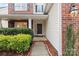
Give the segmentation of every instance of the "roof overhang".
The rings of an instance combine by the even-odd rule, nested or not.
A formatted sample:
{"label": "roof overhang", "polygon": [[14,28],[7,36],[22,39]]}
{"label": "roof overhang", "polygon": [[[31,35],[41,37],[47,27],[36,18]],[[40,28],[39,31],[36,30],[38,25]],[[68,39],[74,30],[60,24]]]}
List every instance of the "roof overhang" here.
{"label": "roof overhang", "polygon": [[40,19],[44,20],[48,19],[48,15],[39,15],[35,14],[37,15],[32,15],[20,14],[9,14],[7,15],[0,15],[0,20],[1,18],[14,19],[30,19],[28,18],[35,19]]}
{"label": "roof overhang", "polygon": [[47,3],[46,2],[45,7],[44,13],[48,13],[53,5],[53,3]]}

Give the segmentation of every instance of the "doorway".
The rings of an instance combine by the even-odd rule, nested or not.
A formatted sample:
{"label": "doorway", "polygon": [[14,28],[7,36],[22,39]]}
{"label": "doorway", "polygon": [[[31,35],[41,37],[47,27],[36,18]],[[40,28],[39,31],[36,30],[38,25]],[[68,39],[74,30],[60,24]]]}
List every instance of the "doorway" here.
{"label": "doorway", "polygon": [[42,24],[37,24],[37,34],[42,34]]}

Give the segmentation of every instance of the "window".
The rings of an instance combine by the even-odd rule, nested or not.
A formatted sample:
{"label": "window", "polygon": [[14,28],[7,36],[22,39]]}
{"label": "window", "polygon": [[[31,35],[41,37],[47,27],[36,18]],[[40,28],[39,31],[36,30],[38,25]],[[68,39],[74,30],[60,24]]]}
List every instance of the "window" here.
{"label": "window", "polygon": [[0,3],[0,9],[5,8],[9,7],[8,6],[8,4],[6,3]]}
{"label": "window", "polygon": [[18,28],[27,28],[27,22],[15,22],[15,27]]}
{"label": "window", "polygon": [[22,11],[27,10],[27,4],[25,3],[15,3],[15,11]]}
{"label": "window", "polygon": [[43,12],[43,5],[41,4],[37,4],[35,7],[35,12]]}

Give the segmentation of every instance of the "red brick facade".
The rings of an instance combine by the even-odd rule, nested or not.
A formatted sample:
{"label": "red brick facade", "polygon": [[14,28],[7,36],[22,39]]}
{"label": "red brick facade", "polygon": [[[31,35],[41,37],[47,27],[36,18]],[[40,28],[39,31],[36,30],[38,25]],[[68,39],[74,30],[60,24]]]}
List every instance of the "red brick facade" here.
{"label": "red brick facade", "polygon": [[[65,43],[65,32],[68,24],[73,23],[74,27],[74,29],[75,33],[76,33],[79,27],[79,13],[77,16],[73,17],[71,16],[70,11],[71,3],[62,3],[62,51],[64,51]],[[79,9],[79,4],[75,4],[78,9]]]}
{"label": "red brick facade", "polygon": [[33,12],[33,4],[31,3],[27,3],[28,7],[29,6],[28,10],[24,11],[15,11],[14,3],[9,3],[8,6],[8,14],[32,14]]}

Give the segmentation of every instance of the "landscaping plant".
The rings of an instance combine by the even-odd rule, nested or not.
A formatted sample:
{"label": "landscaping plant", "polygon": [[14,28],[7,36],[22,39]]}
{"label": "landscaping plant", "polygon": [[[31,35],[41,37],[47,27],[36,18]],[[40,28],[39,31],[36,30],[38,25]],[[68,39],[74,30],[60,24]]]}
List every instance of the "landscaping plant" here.
{"label": "landscaping plant", "polygon": [[[34,35],[32,30],[28,28],[1,28],[0,30],[0,34],[8,35],[12,35],[23,34],[30,34],[32,37],[33,40],[33,37]],[[32,39],[30,45],[31,44],[32,46],[32,41]]]}
{"label": "landscaping plant", "polygon": [[30,47],[31,39],[32,41],[32,36],[29,34],[24,34],[10,35],[5,35],[1,34],[0,37],[0,51],[11,51],[9,50],[15,51],[19,53],[27,51]]}
{"label": "landscaping plant", "polygon": [[67,56],[73,56],[74,54],[74,36],[73,25],[71,24],[70,23],[67,27],[66,34],[65,39],[66,37],[65,42],[65,46],[64,55]]}
{"label": "landscaping plant", "polygon": [[27,28],[1,28],[0,30],[0,34],[8,35],[12,35],[23,34],[28,34],[32,35],[33,38],[33,31],[31,29]]}

